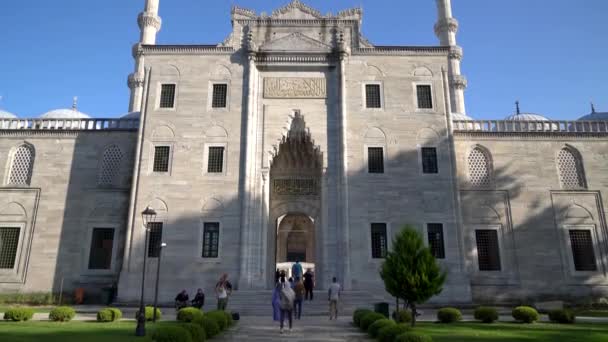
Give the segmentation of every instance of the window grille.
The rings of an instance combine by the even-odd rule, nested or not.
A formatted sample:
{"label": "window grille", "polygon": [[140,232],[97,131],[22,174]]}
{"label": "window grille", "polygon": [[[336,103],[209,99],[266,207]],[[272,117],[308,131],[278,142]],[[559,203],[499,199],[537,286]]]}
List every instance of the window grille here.
{"label": "window grille", "polygon": [[176,85],[174,84],[162,84],[161,89],[160,104],[160,108],[172,108],[174,107],[175,95]]}
{"label": "window grille", "polygon": [[103,156],[101,167],[98,177],[98,185],[103,186],[110,186],[115,184],[117,176],[119,175],[123,154],[120,148],[116,145],[112,145],[104,151]]}
{"label": "window grille", "polygon": [[501,269],[499,248],[497,230],[476,230],[476,239],[478,260],[479,271],[500,271]]}
{"label": "window grille", "polygon": [[168,172],[169,168],[170,150],[170,146],[155,146],[155,151],[153,165],[153,172]]}
{"label": "window grille", "polygon": [[438,169],[437,156],[436,148],[430,147],[423,147],[421,149],[422,163],[423,173],[428,174],[433,174],[438,173]]}
{"label": "window grille", "polygon": [[20,228],[16,227],[0,227],[0,269],[13,269],[15,266],[15,264],[19,242]]}
{"label": "window grille", "polygon": [[205,222],[204,225],[203,237],[203,241],[202,258],[217,258],[219,254],[219,222]]}
{"label": "window grille", "polygon": [[32,175],[34,159],[34,152],[33,148],[27,145],[20,145],[15,151],[9,177],[8,183],[9,185],[26,186],[30,185]]}
{"label": "window grille", "polygon": [[227,106],[227,91],[228,87],[227,84],[213,84],[212,103],[212,108],[226,108]]}
{"label": "window grille", "polygon": [[569,230],[570,239],[575,268],[576,271],[597,271],[597,268],[592,238],[590,230]]}
{"label": "window grille", "polygon": [[223,169],[224,147],[209,147],[208,163],[207,172],[210,173],[223,173]]}
{"label": "window grille", "polygon": [[479,148],[475,148],[468,154],[468,161],[469,177],[471,185],[475,187],[488,187],[491,182],[491,167],[489,159],[485,152]]}
{"label": "window grille", "polygon": [[149,222],[148,225],[149,232],[148,239],[148,257],[154,258],[158,258],[160,254],[161,250],[162,237],[163,223],[161,222]]}
{"label": "window grille", "polygon": [[380,85],[378,84],[367,84],[366,86],[365,84],[366,102],[366,108],[381,108],[381,98]]}
{"label": "window grille", "polygon": [[368,169],[369,173],[384,173],[383,149],[382,147],[381,147],[369,147],[368,150]]}
{"label": "window grille", "polygon": [[427,231],[429,247],[434,257],[438,259],[444,259],[445,257],[444,241],[443,232],[443,225],[440,223],[429,223],[427,226]]}
{"label": "window grille", "polygon": [[417,98],[418,108],[421,109],[432,109],[433,107],[432,95],[431,90],[431,86],[429,85],[418,85],[416,86],[417,90]]}
{"label": "window grille", "polygon": [[585,183],[581,164],[579,158],[576,157],[572,151],[567,148],[564,148],[559,152],[557,160],[560,179],[562,188],[565,189],[578,189],[585,188]]}
{"label": "window grille", "polygon": [[89,264],[89,269],[111,269],[114,234],[114,228],[94,228],[93,231],[90,249]]}
{"label": "window grille", "polygon": [[372,258],[376,259],[381,258],[385,258],[387,251],[387,229],[385,223],[371,223],[371,232],[372,254]]}

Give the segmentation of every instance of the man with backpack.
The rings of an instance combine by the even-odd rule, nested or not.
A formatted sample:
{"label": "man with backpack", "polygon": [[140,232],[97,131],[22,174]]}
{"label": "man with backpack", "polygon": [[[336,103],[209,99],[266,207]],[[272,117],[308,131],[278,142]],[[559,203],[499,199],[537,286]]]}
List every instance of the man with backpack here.
{"label": "man with backpack", "polygon": [[281,308],[280,317],[280,333],[283,334],[284,321],[287,316],[289,323],[289,331],[292,332],[293,309],[294,305],[295,293],[292,288],[285,283],[285,277],[281,277],[281,286],[282,288],[280,292],[280,310]]}
{"label": "man with backpack", "polygon": [[304,299],[305,293],[305,288],[303,283],[301,279],[300,278],[296,278],[294,287],[293,288],[295,293],[294,310],[295,319],[301,319],[302,309],[302,303]]}

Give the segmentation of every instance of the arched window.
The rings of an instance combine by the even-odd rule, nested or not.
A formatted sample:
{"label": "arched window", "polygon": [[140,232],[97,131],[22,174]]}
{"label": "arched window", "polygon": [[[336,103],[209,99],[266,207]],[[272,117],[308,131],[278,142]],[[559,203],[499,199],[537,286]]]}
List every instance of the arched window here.
{"label": "arched window", "polygon": [[33,166],[35,156],[34,147],[24,144],[14,150],[13,158],[8,179],[8,185],[25,186],[29,186],[31,181]]}
{"label": "arched window", "polygon": [[586,187],[586,183],[581,160],[577,152],[567,147],[561,149],[557,157],[557,164],[561,186],[564,189],[580,189]]}
{"label": "arched window", "polygon": [[487,152],[483,149],[479,147],[475,147],[469,154],[467,159],[468,165],[469,179],[472,186],[477,187],[486,187],[490,186],[491,182],[491,178],[492,168],[490,159]]}
{"label": "arched window", "polygon": [[115,184],[117,176],[119,175],[123,154],[119,147],[115,145],[111,145],[104,151],[100,168],[98,176],[98,186],[111,186]]}

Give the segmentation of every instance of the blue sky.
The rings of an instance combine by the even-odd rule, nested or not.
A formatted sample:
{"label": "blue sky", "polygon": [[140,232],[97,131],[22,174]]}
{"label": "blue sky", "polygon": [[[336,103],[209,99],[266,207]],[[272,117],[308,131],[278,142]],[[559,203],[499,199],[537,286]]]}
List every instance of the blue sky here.
{"label": "blue sky", "polygon": [[[592,98],[598,110],[608,111],[608,27],[605,23],[608,12],[608,0],[453,0],[454,16],[461,22],[458,43],[464,48],[463,71],[469,82],[466,95],[467,113],[479,119],[501,118],[514,111],[514,100],[519,99],[523,111],[542,113],[554,119],[574,119],[590,111],[589,103]],[[70,107],[73,96],[79,96],[79,109],[96,117],[115,117],[127,111],[129,94],[125,79],[134,67],[130,49],[139,37],[136,16],[143,9],[144,0],[0,0],[0,94],[3,98],[0,108],[16,113],[22,117],[35,117],[51,109]],[[372,43],[380,45],[434,45],[439,44],[433,32],[436,15],[435,1],[431,0],[306,0],[308,4],[324,13],[361,5],[364,9],[363,32]],[[163,19],[163,27],[158,37],[158,43],[218,43],[230,32],[229,7],[234,3],[257,10],[270,12],[290,0],[160,0],[160,14]]]}

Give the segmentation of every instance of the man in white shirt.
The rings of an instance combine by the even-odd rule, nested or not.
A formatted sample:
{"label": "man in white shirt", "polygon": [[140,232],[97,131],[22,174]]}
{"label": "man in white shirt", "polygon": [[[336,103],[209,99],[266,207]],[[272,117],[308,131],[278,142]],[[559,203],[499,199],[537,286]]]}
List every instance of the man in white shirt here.
{"label": "man in white shirt", "polygon": [[329,319],[337,319],[338,313],[338,301],[340,296],[341,286],[337,281],[337,277],[333,277],[332,281],[333,281],[329,288],[328,295],[330,316]]}

